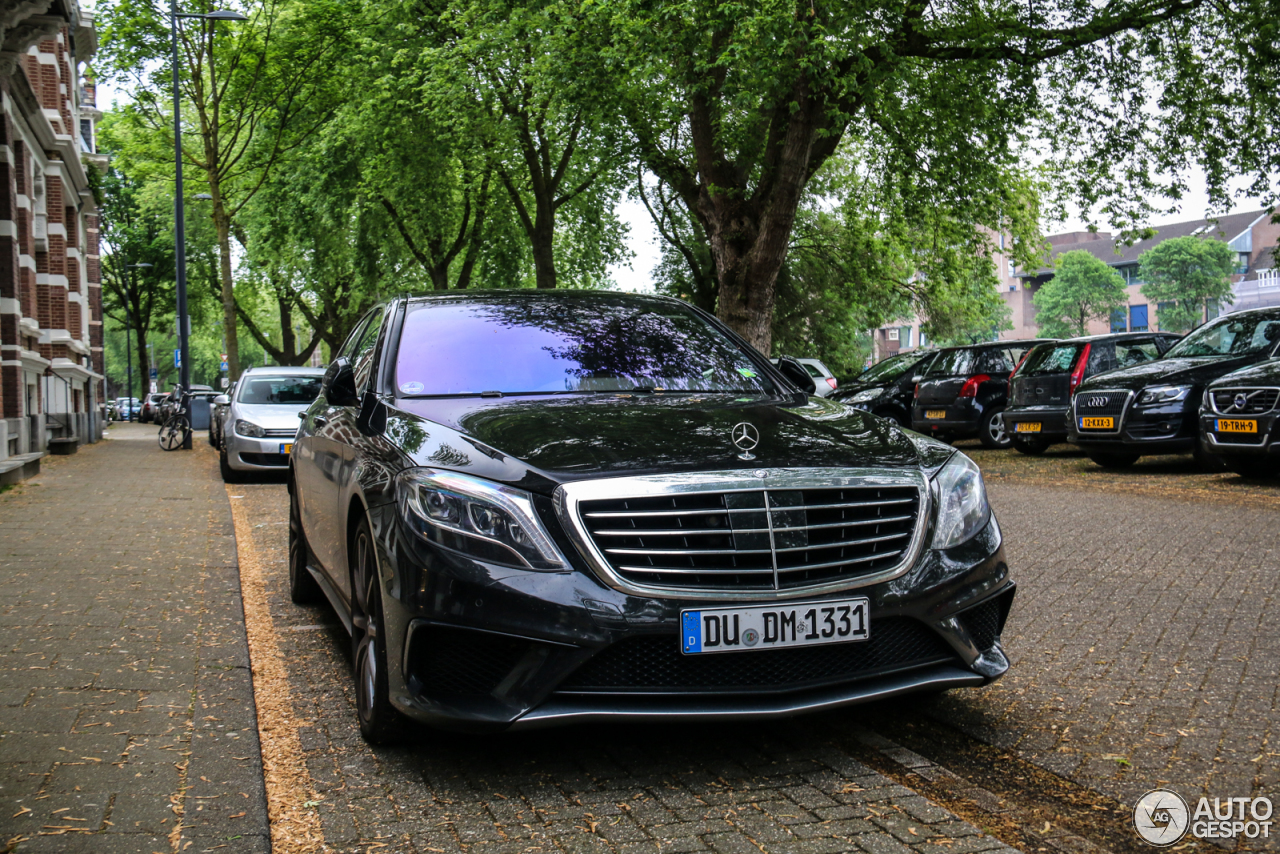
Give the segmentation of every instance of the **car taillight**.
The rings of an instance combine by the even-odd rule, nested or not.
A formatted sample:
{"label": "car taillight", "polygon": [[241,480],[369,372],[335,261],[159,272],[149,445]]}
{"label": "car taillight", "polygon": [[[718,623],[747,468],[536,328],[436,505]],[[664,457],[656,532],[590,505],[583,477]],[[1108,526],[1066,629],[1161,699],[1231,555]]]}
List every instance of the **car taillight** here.
{"label": "car taillight", "polygon": [[832,377],[827,377],[826,380],[832,390],[836,390],[838,386],[838,382],[836,378]]}
{"label": "car taillight", "polygon": [[914,389],[914,398],[918,400],[920,384],[916,382]]}
{"label": "car taillight", "polygon": [[1083,347],[1071,374],[1069,386],[1069,396],[1073,396],[1082,381],[1085,369],[1089,358],[1091,347],[1091,343],[1086,343]]}
{"label": "car taillight", "polygon": [[975,398],[980,384],[990,381],[990,375],[980,374],[971,377],[965,382],[960,391],[959,398]]}

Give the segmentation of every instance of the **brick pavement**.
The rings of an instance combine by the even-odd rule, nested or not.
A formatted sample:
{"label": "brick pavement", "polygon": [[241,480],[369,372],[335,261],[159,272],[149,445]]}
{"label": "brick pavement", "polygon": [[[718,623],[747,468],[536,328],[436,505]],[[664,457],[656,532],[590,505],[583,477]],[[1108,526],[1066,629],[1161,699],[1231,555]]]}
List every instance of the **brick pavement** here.
{"label": "brick pavement", "polygon": [[0,496],[0,699],[0,850],[21,852],[201,852],[220,847],[238,852],[268,851],[268,827],[230,511],[213,452],[200,441],[193,452],[164,453],[156,446],[154,426],[115,424],[106,442],[84,448],[72,457],[46,459],[42,475]]}
{"label": "brick pavement", "polygon": [[321,800],[318,808],[326,843],[337,851],[420,852],[723,852],[867,852],[871,854],[940,854],[1012,849],[856,760],[857,742],[865,736],[854,712],[755,724],[680,726],[584,726],[482,737],[450,734],[415,728],[402,747],[373,749],[361,741],[355,721],[349,639],[328,606],[300,607],[289,602],[286,587],[287,503],[283,485],[253,484],[233,487],[255,525],[237,534],[253,538],[254,549],[268,568],[271,617],[289,672],[296,717],[309,723],[300,730],[306,765]]}

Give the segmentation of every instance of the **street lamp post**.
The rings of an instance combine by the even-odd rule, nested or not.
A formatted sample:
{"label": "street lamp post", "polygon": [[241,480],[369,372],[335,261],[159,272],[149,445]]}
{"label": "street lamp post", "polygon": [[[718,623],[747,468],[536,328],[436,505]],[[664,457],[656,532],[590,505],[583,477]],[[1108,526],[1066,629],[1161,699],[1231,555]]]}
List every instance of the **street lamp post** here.
{"label": "street lamp post", "polygon": [[[189,322],[187,303],[184,208],[183,203],[183,170],[181,140],[179,49],[177,22],[179,18],[195,18],[208,20],[247,21],[248,17],[232,11],[218,10],[205,14],[179,14],[177,10],[177,0],[170,0],[175,163],[175,269],[179,348],[179,383],[182,394],[188,393],[190,386]],[[183,449],[191,449],[191,432],[187,431]]]}

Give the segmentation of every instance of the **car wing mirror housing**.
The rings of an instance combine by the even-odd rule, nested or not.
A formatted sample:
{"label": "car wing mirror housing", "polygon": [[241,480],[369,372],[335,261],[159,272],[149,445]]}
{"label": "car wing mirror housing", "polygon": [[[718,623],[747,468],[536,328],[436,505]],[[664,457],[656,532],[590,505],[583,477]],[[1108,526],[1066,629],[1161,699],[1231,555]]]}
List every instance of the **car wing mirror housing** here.
{"label": "car wing mirror housing", "polygon": [[214,405],[224,406],[229,404],[230,402],[229,396],[225,394],[217,395],[213,400]]}
{"label": "car wing mirror housing", "polygon": [[382,434],[386,430],[387,422],[387,411],[386,406],[377,395],[370,390],[366,390],[361,398],[360,409],[355,422],[358,430],[366,436],[373,436]]}
{"label": "car wing mirror housing", "polygon": [[814,379],[803,366],[794,357],[784,356],[779,359],[777,367],[786,379],[808,396],[816,393],[817,387]]}
{"label": "car wing mirror housing", "polygon": [[327,403],[332,406],[359,406],[360,400],[356,389],[354,371],[347,357],[337,357],[329,366],[322,381],[322,393]]}

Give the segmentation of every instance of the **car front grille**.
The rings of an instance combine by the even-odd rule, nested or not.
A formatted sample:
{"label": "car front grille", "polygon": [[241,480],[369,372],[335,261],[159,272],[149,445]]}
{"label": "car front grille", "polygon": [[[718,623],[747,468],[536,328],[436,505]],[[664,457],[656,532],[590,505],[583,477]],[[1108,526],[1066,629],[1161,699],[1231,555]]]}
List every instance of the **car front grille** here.
{"label": "car front grille", "polygon": [[1170,438],[1176,437],[1181,425],[1177,422],[1135,422],[1129,424],[1126,430],[1127,434],[1134,439],[1151,440]]}
{"label": "car front grille", "polygon": [[476,697],[490,695],[536,644],[521,638],[448,626],[434,625],[416,630],[411,634],[407,659],[407,675],[414,690],[427,690],[433,694]]}
{"label": "car front grille", "polygon": [[791,690],[870,677],[890,671],[958,660],[955,652],[941,637],[917,620],[904,617],[889,617],[871,622],[869,639],[862,642],[706,655],[683,655],[677,634],[648,635],[624,639],[600,652],[568,677],[557,690],[562,693],[634,693],[693,692],[720,693],[738,691]]}
{"label": "car front grille", "polygon": [[1245,445],[1262,446],[1266,441],[1266,434],[1261,431],[1257,433],[1246,433],[1214,432],[1213,437],[1217,444],[1222,445]]}
{"label": "car front grille", "polygon": [[999,640],[1012,603],[1013,590],[985,601],[960,613],[958,617],[970,634],[976,648],[980,651],[987,651]]}
{"label": "car front grille", "polygon": [[[1103,391],[1099,392],[1082,392],[1077,394],[1074,403],[1074,413],[1077,427],[1084,433],[1101,432],[1112,433],[1117,432],[1130,395],[1124,391]],[[1108,429],[1089,429],[1079,428],[1080,419],[1087,417],[1110,417],[1115,419],[1115,427]]]}
{"label": "car front grille", "polygon": [[238,454],[244,462],[252,465],[268,467],[287,467],[289,463],[289,454],[245,452]]}
{"label": "car front grille", "polygon": [[577,508],[586,531],[614,574],[630,584],[674,590],[782,591],[862,578],[897,567],[907,557],[920,519],[922,491],[917,486],[873,484],[828,488],[778,488],[696,492],[581,501]]}
{"label": "car front grille", "polygon": [[1213,390],[1210,396],[1214,411],[1223,415],[1259,415],[1272,411],[1280,400],[1280,388],[1230,388]]}
{"label": "car front grille", "polygon": [[263,431],[264,437],[271,438],[287,438],[291,439],[295,437],[297,433],[296,428],[268,428]]}

